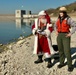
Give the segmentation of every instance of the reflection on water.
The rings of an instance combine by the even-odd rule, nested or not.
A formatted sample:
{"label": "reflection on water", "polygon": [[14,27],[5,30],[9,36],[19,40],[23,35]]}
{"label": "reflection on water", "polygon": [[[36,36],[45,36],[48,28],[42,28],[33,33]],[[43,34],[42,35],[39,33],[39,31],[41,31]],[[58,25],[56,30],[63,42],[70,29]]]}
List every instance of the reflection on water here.
{"label": "reflection on water", "polygon": [[28,25],[31,26],[33,22],[33,20],[27,19],[18,19],[14,20],[16,21],[16,28],[25,28],[23,27],[27,25],[28,27]]}
{"label": "reflection on water", "polygon": [[30,35],[31,33],[31,25],[33,24],[33,20],[27,19],[16,19],[14,22],[13,20],[6,22],[5,21],[3,22],[4,21],[0,22],[0,43],[6,44],[7,43],[10,41],[14,41],[12,40],[19,38],[21,36],[25,36],[25,37]]}

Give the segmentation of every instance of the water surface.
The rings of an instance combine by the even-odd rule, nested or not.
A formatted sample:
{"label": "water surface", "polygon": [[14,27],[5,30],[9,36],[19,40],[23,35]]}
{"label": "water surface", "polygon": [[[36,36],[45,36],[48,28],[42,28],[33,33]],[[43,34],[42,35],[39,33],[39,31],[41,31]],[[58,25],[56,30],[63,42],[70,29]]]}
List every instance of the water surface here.
{"label": "water surface", "polygon": [[1,21],[0,22],[0,43],[5,44],[10,42],[13,41],[21,36],[25,36],[26,37],[30,35],[31,33],[31,26],[33,23],[34,22],[28,19],[26,19],[20,20],[22,19],[17,19],[15,20]]}

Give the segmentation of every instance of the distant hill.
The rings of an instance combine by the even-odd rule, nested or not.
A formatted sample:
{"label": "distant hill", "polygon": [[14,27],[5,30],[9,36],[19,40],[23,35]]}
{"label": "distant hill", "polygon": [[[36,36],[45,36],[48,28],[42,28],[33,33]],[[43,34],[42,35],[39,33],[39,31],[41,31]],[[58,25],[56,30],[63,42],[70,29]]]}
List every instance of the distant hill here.
{"label": "distant hill", "polygon": [[[67,12],[70,14],[76,15],[76,2],[66,5],[63,5],[67,8]],[[52,16],[57,16],[59,11],[58,11],[61,6],[55,9],[53,9],[51,8],[46,10],[46,12]]]}

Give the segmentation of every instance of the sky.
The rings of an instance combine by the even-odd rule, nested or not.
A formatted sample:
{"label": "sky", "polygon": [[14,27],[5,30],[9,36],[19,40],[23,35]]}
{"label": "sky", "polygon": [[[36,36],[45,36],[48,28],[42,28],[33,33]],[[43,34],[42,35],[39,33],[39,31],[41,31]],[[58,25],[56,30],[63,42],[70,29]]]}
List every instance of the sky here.
{"label": "sky", "polygon": [[60,6],[67,5],[76,1],[76,0],[0,0],[0,14],[14,14],[15,12],[15,10],[26,10],[27,11],[31,10],[33,14],[34,13],[37,13],[42,10],[45,10],[51,8],[56,8]]}

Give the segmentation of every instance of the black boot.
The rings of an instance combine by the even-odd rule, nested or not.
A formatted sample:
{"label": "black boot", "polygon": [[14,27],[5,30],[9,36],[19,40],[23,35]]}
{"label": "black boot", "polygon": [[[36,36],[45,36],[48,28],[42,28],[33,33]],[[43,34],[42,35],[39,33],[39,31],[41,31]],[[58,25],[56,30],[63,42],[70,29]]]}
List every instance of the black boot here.
{"label": "black boot", "polygon": [[74,68],[73,65],[70,67],[68,67],[68,71],[71,72],[72,72]]}
{"label": "black boot", "polygon": [[65,66],[64,62],[63,64],[60,64],[56,67],[61,68]]}
{"label": "black boot", "polygon": [[43,62],[42,57],[44,55],[42,55],[38,56],[38,59],[34,62],[35,64],[42,63]]}
{"label": "black boot", "polygon": [[51,58],[47,58],[48,64],[47,63],[47,68],[51,68],[53,65],[51,61]]}

